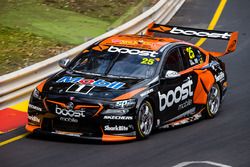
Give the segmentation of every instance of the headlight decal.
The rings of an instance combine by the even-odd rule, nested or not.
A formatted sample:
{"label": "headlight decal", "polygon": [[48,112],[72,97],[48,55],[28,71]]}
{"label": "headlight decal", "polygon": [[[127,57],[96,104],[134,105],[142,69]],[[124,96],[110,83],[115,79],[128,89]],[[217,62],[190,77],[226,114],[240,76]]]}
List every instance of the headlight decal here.
{"label": "headlight decal", "polygon": [[34,98],[41,100],[41,92],[36,88],[35,88],[32,94]]}

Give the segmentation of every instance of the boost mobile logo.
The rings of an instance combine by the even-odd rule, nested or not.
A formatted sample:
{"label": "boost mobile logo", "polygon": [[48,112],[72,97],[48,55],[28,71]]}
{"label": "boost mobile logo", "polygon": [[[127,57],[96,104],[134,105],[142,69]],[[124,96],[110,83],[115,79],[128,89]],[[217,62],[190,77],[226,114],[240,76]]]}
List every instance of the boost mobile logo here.
{"label": "boost mobile logo", "polygon": [[227,32],[223,33],[224,34],[218,33],[212,33],[199,31],[198,33],[198,31],[190,30],[185,30],[175,27],[174,26],[170,32],[172,34],[181,34],[191,36],[206,37],[212,38],[216,38],[229,39],[231,35]]}
{"label": "boost mobile logo", "polygon": [[112,46],[108,49],[108,52],[112,52],[114,53],[116,52],[126,54],[124,53],[129,53],[130,55],[134,55],[147,56],[154,57],[152,58],[157,57],[155,56],[159,54],[158,53],[154,51],[144,51],[136,49],[120,48]]}
{"label": "boost mobile logo", "polygon": [[56,114],[66,116],[78,118],[83,117],[84,119],[85,115],[84,113],[86,112],[83,110],[70,110],[62,108],[59,108],[56,104],[56,108],[55,110]]}
{"label": "boost mobile logo", "polygon": [[191,87],[193,83],[193,81],[191,80],[189,80],[181,86],[176,87],[175,90],[169,90],[167,94],[162,94],[159,92],[158,91],[159,101],[159,105],[160,111],[166,110],[165,109],[166,107],[170,107],[175,103],[179,103],[179,102],[184,100],[188,98],[189,96],[193,96],[193,91],[192,93]]}

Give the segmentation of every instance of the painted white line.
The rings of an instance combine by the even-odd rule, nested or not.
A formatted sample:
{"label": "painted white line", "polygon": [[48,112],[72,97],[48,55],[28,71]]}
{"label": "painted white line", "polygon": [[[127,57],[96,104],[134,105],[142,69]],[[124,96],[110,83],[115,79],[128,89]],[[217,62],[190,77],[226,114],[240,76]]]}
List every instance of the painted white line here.
{"label": "painted white line", "polygon": [[172,167],[183,167],[187,166],[191,164],[207,164],[219,167],[233,167],[231,166],[219,163],[208,161],[190,161],[186,162],[182,162]]}

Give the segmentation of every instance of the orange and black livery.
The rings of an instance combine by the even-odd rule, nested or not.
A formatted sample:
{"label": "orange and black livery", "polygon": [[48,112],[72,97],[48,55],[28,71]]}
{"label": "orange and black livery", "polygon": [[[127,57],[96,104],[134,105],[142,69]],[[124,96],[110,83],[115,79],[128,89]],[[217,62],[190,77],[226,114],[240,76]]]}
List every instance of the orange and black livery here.
{"label": "orange and black livery", "polygon": [[[227,90],[228,84],[225,66],[220,57],[235,51],[239,33],[234,32],[207,30],[151,23],[146,31],[145,35],[114,35],[98,42],[87,48],[72,60],[64,59],[58,63],[63,69],[48,78],[35,88],[31,96],[28,112],[28,122],[25,129],[32,132],[43,132],[58,135],[65,135],[88,139],[94,139],[109,142],[143,139],[148,137],[155,128],[167,128],[192,122],[202,117],[211,118],[216,116]],[[208,51],[180,39],[157,36],[162,34],[180,35],[229,41],[224,52]]]}

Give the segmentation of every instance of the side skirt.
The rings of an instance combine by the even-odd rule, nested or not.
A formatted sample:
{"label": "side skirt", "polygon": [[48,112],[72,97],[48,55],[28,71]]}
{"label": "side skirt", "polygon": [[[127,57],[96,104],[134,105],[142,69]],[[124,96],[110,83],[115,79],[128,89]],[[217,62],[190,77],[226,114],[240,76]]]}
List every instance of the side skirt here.
{"label": "side skirt", "polygon": [[202,117],[202,113],[205,109],[205,107],[202,108],[202,109],[193,115],[189,117],[184,117],[183,119],[183,117],[179,119],[176,120],[176,119],[172,121],[171,120],[166,122],[166,123],[159,127],[161,129],[170,128],[182,125],[193,122],[200,119]]}

